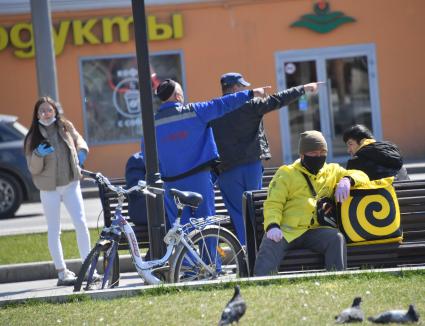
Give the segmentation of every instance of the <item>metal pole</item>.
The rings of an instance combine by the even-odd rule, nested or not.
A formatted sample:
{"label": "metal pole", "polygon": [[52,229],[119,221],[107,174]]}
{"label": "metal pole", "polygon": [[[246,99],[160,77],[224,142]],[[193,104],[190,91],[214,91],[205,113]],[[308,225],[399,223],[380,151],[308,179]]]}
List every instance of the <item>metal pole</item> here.
{"label": "metal pole", "polygon": [[33,34],[35,45],[35,55],[38,89],[38,96],[51,96],[55,101],[59,101],[56,73],[56,66],[52,35],[52,26],[49,2],[48,0],[31,0],[31,11],[33,30]]}
{"label": "metal pole", "polygon": [[[144,0],[132,0],[132,7],[134,22],[134,27],[136,50],[136,54],[138,66],[139,87],[142,111],[141,109],[143,133],[145,148],[146,181],[149,185],[153,185],[160,180],[157,155],[156,142],[152,97],[151,77],[150,70],[145,9]],[[163,241],[165,234],[164,203],[163,196],[158,196],[154,198],[146,196],[147,203],[148,225],[150,244],[150,250],[151,258],[156,259],[160,258],[165,251],[165,245]]]}

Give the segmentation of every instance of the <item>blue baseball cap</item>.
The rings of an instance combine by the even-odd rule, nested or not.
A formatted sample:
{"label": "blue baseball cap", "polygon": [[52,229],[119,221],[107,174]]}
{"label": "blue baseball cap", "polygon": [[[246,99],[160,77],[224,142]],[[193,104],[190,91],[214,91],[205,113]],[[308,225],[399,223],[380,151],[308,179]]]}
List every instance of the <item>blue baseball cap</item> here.
{"label": "blue baseball cap", "polygon": [[251,84],[243,79],[243,76],[239,73],[234,72],[230,72],[230,73],[223,74],[220,79],[222,86],[230,86],[236,84],[240,84],[247,87],[248,86],[252,85]]}

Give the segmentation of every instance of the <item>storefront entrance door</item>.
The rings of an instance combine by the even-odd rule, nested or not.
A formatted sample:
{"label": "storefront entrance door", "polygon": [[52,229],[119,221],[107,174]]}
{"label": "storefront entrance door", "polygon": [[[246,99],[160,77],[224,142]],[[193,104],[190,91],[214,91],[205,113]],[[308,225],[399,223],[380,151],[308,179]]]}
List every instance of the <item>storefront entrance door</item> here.
{"label": "storefront entrance door", "polygon": [[375,49],[373,45],[358,45],[354,46],[279,52],[276,55],[277,72],[279,90],[315,81],[326,81],[326,84],[321,86],[317,95],[304,95],[299,100],[280,111],[281,133],[283,149],[283,159],[286,165],[298,157],[298,138],[300,133],[306,130],[316,129],[322,131],[328,143],[328,162],[345,162],[348,157],[345,145],[342,139],[343,132],[349,127],[355,124],[363,124],[370,128],[377,139],[381,139],[381,123],[375,61]]}

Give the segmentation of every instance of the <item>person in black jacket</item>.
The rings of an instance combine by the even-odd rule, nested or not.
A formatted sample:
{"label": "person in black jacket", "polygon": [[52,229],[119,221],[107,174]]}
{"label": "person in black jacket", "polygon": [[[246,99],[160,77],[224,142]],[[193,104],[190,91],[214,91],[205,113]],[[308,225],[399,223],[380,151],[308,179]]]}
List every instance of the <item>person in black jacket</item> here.
{"label": "person in black jacket", "polygon": [[406,169],[403,165],[403,159],[401,153],[396,145],[386,141],[376,141],[368,128],[363,125],[357,124],[345,131],[343,135],[343,139],[347,146],[347,151],[353,157],[348,160],[346,168],[349,169],[355,169],[363,171],[368,175],[370,180],[374,180],[394,176],[396,180],[409,180]]}
{"label": "person in black jacket", "polygon": [[[242,213],[242,196],[245,191],[261,189],[262,185],[262,175],[263,171],[262,160],[267,160],[271,158],[270,148],[267,140],[262,121],[264,114],[281,108],[290,104],[307,92],[316,92],[320,82],[294,87],[271,95],[264,98],[254,98],[248,101],[238,109],[209,123],[213,129],[214,137],[218,149],[220,162],[215,169],[218,173],[217,182],[223,196],[224,202],[234,225],[238,238],[243,246],[245,243],[245,231]],[[223,95],[234,93],[243,90],[250,85],[241,74],[233,72],[221,76],[221,84]]]}

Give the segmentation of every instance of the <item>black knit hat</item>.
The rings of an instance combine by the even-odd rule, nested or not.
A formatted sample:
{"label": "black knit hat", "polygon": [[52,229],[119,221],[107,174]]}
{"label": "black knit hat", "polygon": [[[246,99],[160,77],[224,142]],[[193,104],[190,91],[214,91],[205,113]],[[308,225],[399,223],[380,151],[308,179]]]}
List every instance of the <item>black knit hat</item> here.
{"label": "black knit hat", "polygon": [[170,79],[167,79],[162,82],[161,82],[157,88],[155,94],[159,97],[161,101],[165,101],[169,99],[174,92],[174,91],[176,87],[176,82]]}

